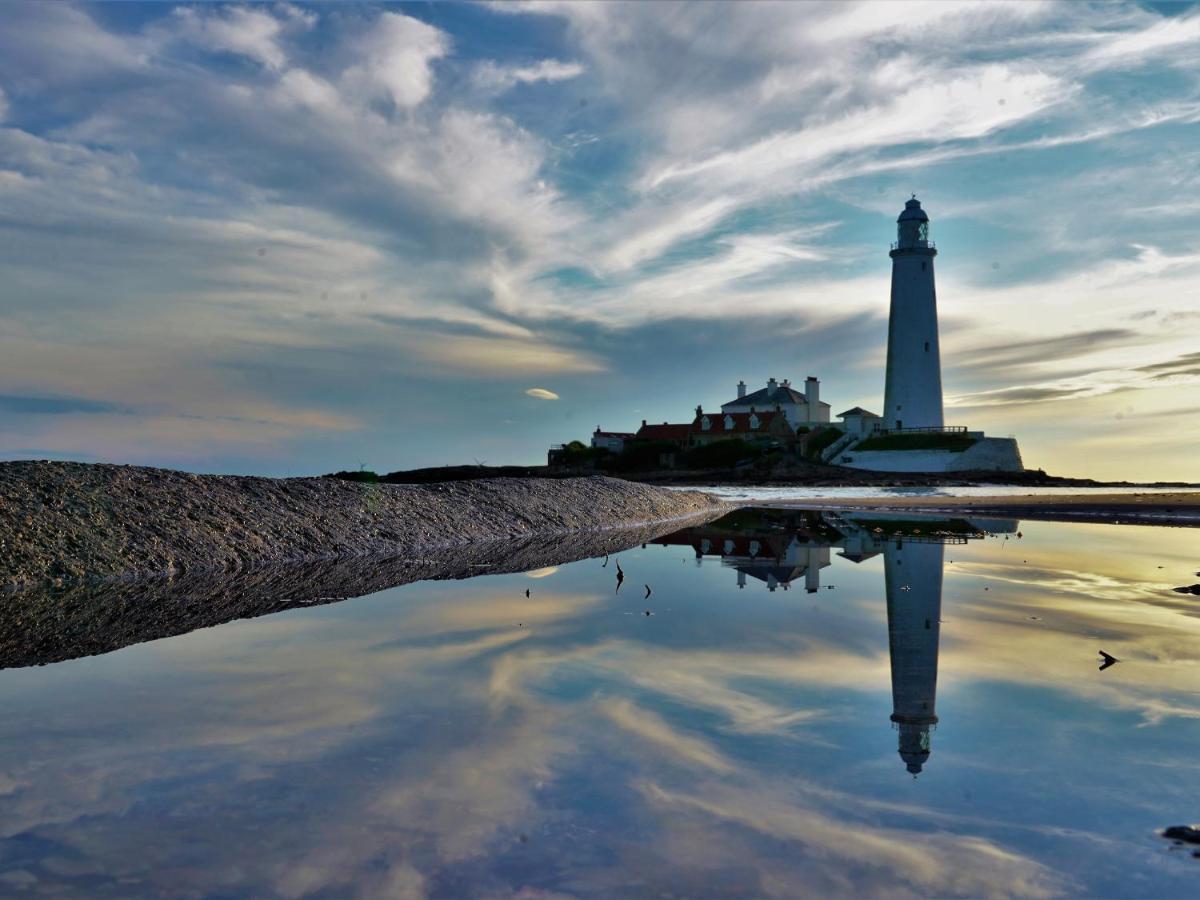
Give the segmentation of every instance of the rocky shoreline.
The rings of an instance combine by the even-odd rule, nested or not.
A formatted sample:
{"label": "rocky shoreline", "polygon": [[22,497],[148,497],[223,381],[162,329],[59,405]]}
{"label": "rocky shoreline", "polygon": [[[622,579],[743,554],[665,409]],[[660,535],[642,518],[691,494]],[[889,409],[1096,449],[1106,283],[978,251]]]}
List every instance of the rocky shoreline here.
{"label": "rocky shoreline", "polygon": [[270,565],[372,556],[393,556],[499,539],[555,536],[663,522],[727,510],[730,506],[700,492],[676,491],[605,477],[550,479],[503,478],[419,485],[367,484],[329,478],[274,478],[202,475],[137,466],[27,461],[0,463],[0,589],[18,589],[191,573],[235,573]]}

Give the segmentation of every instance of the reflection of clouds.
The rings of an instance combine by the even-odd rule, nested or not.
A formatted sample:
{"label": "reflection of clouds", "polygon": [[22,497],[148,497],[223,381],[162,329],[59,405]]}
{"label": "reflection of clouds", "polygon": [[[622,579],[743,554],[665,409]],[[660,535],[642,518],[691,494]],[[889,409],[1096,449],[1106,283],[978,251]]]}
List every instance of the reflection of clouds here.
{"label": "reflection of clouds", "polygon": [[533,794],[554,776],[554,759],[577,749],[571,734],[563,734],[563,711],[546,708],[531,707],[501,721],[486,722],[486,741],[471,742],[455,748],[437,748],[434,753],[379,792],[370,814],[401,822],[435,839],[438,859],[447,862],[463,861],[484,852],[491,840],[501,831],[523,822],[533,824],[540,815]]}
{"label": "reflection of clouds", "polygon": [[[667,813],[704,814],[719,824],[735,823],[774,839],[800,844],[804,857],[788,861],[768,860],[763,892],[777,896],[845,894],[902,896],[932,893],[940,895],[1049,897],[1062,893],[1062,879],[1037,862],[1008,851],[987,840],[970,835],[926,834],[864,822],[858,824],[814,809],[801,798],[787,796],[785,784],[771,783],[749,788],[707,781],[685,790],[672,790],[648,780],[639,786],[644,797]],[[723,832],[715,827],[691,848],[692,862],[703,867],[709,845],[720,842]],[[848,870],[855,872],[853,883],[844,878]]]}
{"label": "reflection of clouds", "polygon": [[802,640],[776,654],[675,649],[623,641],[609,641],[553,652],[538,650],[507,655],[495,663],[489,689],[494,701],[500,702],[529,690],[531,685],[550,678],[561,668],[582,667],[598,678],[619,678],[635,687],[687,705],[720,714],[728,731],[749,734],[791,734],[797,725],[811,723],[825,716],[820,709],[801,709],[763,697],[763,685],[819,685],[867,691],[886,686],[889,673],[885,646],[874,656],[864,656],[813,641]]}
{"label": "reflection of clouds", "polygon": [[[839,591],[848,618],[833,625],[739,632],[720,642],[662,619],[626,619],[600,594],[568,591],[557,578],[526,599],[521,578],[391,592],[351,604],[238,623],[42,672],[58,678],[51,712],[37,704],[3,719],[5,733],[30,735],[19,753],[0,756],[3,833],[36,838],[43,880],[55,884],[48,856],[109,876],[142,879],[138,891],[169,893],[182,883],[202,891],[284,896],[394,896],[519,894],[530,870],[569,893],[614,897],[669,887],[690,895],[1050,895],[1073,886],[995,838],[1022,831],[1038,856],[1049,841],[1096,842],[1095,834],[1007,821],[927,795],[872,793],[870,764],[826,780],[814,767],[862,751],[846,720],[871,694],[885,711],[889,673],[882,601],[869,606]],[[997,563],[995,543],[959,550],[948,568],[942,680],[960,691],[975,681],[1033,685],[1154,716],[1195,715],[1197,620],[1155,600],[1153,587],[1111,569],[1043,558],[1023,547],[1031,564]],[[1100,676],[1092,661],[1096,632],[1126,663]],[[865,645],[849,614],[877,629],[877,644]],[[93,692],[71,692],[85,670],[101,678]],[[8,684],[35,684],[38,674],[21,671]],[[1094,853],[1129,851],[1127,840]],[[120,708],[100,695],[133,698]]]}
{"label": "reflection of clouds", "polygon": [[559,621],[569,621],[583,614],[600,602],[600,595],[578,595],[538,592],[528,599],[514,584],[511,594],[489,593],[482,597],[457,599],[439,606],[425,606],[406,615],[400,628],[403,635],[408,639],[414,635],[433,636],[464,632],[515,628],[518,623],[549,625]]}
{"label": "reflection of clouds", "polygon": [[[1057,592],[1107,600],[1138,600],[1153,601],[1163,599],[1163,590],[1169,586],[1163,583],[1139,582],[1099,572],[1045,567],[1027,564],[964,562],[954,572],[958,575],[969,575],[1044,592]],[[1181,602],[1177,607],[1186,608]]]}
{"label": "reflection of clouds", "polygon": [[[1146,724],[1156,724],[1169,717],[1200,718],[1200,623],[1195,608],[1179,600],[1161,584],[1114,573],[1131,564],[1128,558],[1106,563],[1099,559],[1088,569],[1057,566],[1040,551],[1021,549],[1019,562],[961,561],[953,566],[954,575],[986,578],[994,588],[985,595],[975,589],[956,588],[946,614],[950,622],[943,630],[941,668],[948,681],[958,684],[970,678],[1056,689],[1115,708],[1139,711]],[[1101,647],[1122,660],[1119,670],[1097,674],[1095,661]]]}
{"label": "reflection of clouds", "polygon": [[[372,725],[385,715],[398,682],[408,691],[429,691],[434,709],[456,697],[467,706],[479,691],[472,680],[450,676],[444,667],[466,665],[528,639],[532,632],[515,628],[514,611],[547,625],[587,607],[588,598],[547,597],[536,603],[479,592],[459,603],[394,609],[395,628],[365,627],[351,620],[278,616],[203,631],[129,652],[149,658],[169,654],[170,685],[147,691],[122,683],[139,701],[126,707],[92,706],[86,698],[65,697],[55,719],[36,709],[28,722],[10,718],[8,726],[29,733],[21,759],[11,763],[0,777],[0,787],[7,790],[3,836],[59,825],[81,826],[87,819],[126,814],[140,791],[159,780],[208,779],[232,763],[236,768],[235,781],[271,780],[283,766],[302,765],[342,752],[347,744],[375,732]],[[311,859],[287,876],[288,884],[316,878]],[[110,840],[91,832],[85,837],[94,852],[106,854],[113,849]],[[427,643],[398,646],[380,643],[393,635],[424,639]],[[497,747],[489,739],[478,750]],[[412,778],[426,777],[419,767]]]}
{"label": "reflection of clouds", "polygon": [[691,735],[684,734],[671,726],[661,717],[647,709],[640,708],[626,700],[609,700],[601,704],[600,709],[607,717],[624,730],[646,741],[662,751],[669,752],[673,760],[692,764],[721,773],[734,771],[734,765],[706,741]]}

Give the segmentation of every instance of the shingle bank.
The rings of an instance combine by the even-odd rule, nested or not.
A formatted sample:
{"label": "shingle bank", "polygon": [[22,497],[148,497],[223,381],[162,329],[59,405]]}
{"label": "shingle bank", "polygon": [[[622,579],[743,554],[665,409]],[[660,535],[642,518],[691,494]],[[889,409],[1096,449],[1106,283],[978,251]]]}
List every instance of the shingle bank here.
{"label": "shingle bank", "polygon": [[403,553],[510,537],[547,536],[660,522],[726,509],[719,501],[699,492],[682,492],[602,477],[567,479],[495,479],[423,485],[364,484],[325,478],[272,478],[200,475],[156,468],[59,462],[0,462],[0,589],[208,571],[242,571],[268,564]]}

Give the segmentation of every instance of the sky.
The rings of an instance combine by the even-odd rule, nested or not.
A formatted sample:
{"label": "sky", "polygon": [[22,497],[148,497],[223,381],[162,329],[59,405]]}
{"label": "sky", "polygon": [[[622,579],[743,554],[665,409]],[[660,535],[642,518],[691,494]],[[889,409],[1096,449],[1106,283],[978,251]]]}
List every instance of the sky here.
{"label": "sky", "polygon": [[276,475],[469,463],[539,463],[548,445],[653,421],[685,421],[734,397],[736,382],[816,376],[835,414],[856,405],[881,412],[890,266],[887,253],[904,200],[915,192],[932,218],[948,423],[1019,439],[1026,465],[1058,474],[1143,480],[1200,480],[1200,245],[1200,7],[1165,3],[565,3],[298,5],[0,4],[0,459],[50,458]]}

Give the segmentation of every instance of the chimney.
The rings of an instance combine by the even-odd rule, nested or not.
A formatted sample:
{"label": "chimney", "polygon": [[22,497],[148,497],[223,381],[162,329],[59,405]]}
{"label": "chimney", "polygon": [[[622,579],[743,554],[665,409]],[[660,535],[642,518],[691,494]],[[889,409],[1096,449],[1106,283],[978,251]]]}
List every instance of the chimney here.
{"label": "chimney", "polygon": [[786,388],[790,387],[790,379],[785,378],[781,383],[784,388]]}
{"label": "chimney", "polygon": [[744,381],[740,380],[737,386],[737,397],[740,399],[744,397],[746,393],[746,385]]}
{"label": "chimney", "polygon": [[647,425],[647,420],[643,419],[641,424],[644,429]]}
{"label": "chimney", "polygon": [[702,409],[702,405],[698,404],[695,411],[697,419],[703,415]]}
{"label": "chimney", "polygon": [[806,377],[805,390],[806,402],[808,409],[808,416],[810,421],[814,421],[817,417],[817,413],[819,406],[819,380],[813,376]]}
{"label": "chimney", "polygon": [[767,383],[767,389],[769,393],[773,393],[777,388],[778,384],[775,378],[771,376]]}

